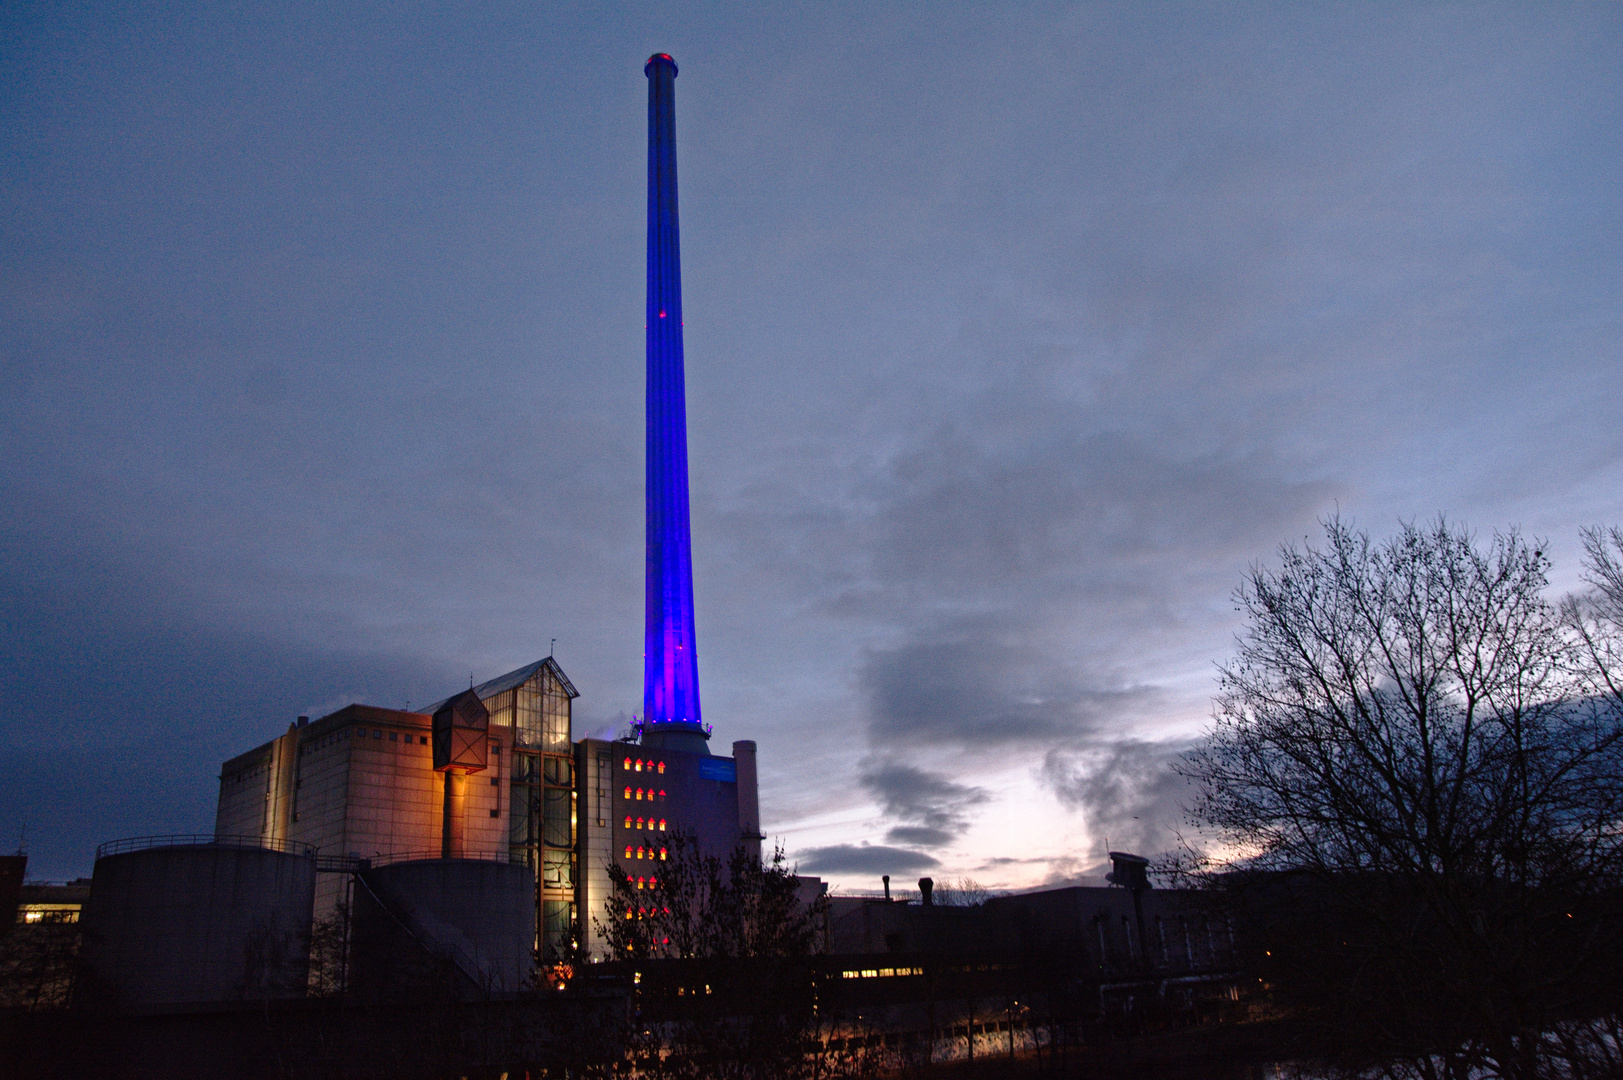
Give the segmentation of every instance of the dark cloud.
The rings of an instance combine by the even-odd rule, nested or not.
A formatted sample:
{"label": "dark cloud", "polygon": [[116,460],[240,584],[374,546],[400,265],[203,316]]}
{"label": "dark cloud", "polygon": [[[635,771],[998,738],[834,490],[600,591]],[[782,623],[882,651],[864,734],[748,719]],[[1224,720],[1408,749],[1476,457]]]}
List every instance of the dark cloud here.
{"label": "dark cloud", "polygon": [[1084,829],[1097,843],[1111,848],[1151,856],[1174,850],[1183,820],[1183,806],[1189,796],[1187,782],[1173,771],[1172,765],[1188,748],[1187,742],[1164,743],[1124,740],[1112,743],[1050,751],[1044,758],[1040,776],[1065,805],[1082,813]]}
{"label": "dark cloud", "polygon": [[868,693],[873,713],[871,736],[876,744],[897,746],[988,745],[1076,737],[1104,723],[1142,714],[1150,692],[1133,688],[1106,689],[1081,686],[1075,674],[1040,649],[1018,625],[1009,636],[1028,639],[1024,645],[974,638],[920,641],[868,654],[860,671],[861,684]]}
{"label": "dark cloud", "polygon": [[896,826],[887,830],[886,839],[892,842],[917,846],[926,846],[945,847],[957,840],[962,829],[951,830],[927,826]]}
{"label": "dark cloud", "polygon": [[[208,832],[213,829],[219,762],[283,733],[298,714],[319,715],[355,700],[402,708],[411,697],[420,705],[458,685],[454,666],[377,650],[322,648],[254,630],[218,626],[200,617],[190,583],[135,546],[113,547],[94,531],[53,533],[48,544],[13,518],[0,524],[0,620],[8,630],[0,644],[0,692],[7,703],[7,722],[0,726],[0,754],[13,764],[9,781],[0,787],[0,818],[7,826],[6,845],[27,833],[31,876],[56,880],[88,873],[97,843],[142,834]],[[16,497],[13,505],[29,507],[44,518],[49,502]]]}
{"label": "dark cloud", "polygon": [[939,860],[927,854],[902,848],[882,846],[833,845],[809,849],[801,852],[797,866],[800,872],[828,874],[838,873],[887,874],[903,874],[918,870],[930,869],[940,865]]}
{"label": "dark cloud", "polygon": [[956,839],[966,826],[971,809],[987,802],[990,797],[983,789],[955,782],[947,775],[888,760],[872,759],[864,763],[860,776],[863,787],[879,801],[885,814],[904,823],[890,829],[886,838],[894,842],[944,846]]}

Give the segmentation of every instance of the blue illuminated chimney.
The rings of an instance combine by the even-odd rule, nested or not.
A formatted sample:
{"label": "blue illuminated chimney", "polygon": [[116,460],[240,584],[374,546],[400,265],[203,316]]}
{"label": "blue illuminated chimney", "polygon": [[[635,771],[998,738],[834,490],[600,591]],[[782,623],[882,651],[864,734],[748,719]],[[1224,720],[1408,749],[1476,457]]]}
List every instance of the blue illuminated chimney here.
{"label": "blue illuminated chimney", "polygon": [[689,515],[674,107],[675,60],[662,52],[647,60],[649,115],[646,329],[646,548],[644,742],[707,753],[697,674]]}

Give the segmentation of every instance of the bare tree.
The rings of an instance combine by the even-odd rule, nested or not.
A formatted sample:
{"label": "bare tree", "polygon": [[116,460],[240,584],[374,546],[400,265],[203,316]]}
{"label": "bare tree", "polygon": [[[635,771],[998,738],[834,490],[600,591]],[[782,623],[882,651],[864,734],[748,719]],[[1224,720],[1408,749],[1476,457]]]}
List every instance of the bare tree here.
{"label": "bare tree", "polygon": [[[1589,604],[1583,620],[1544,599],[1549,563],[1540,549],[1510,531],[1480,549],[1469,534],[1440,520],[1426,529],[1408,525],[1383,545],[1332,518],[1322,548],[1286,546],[1276,569],[1254,566],[1235,598],[1246,619],[1235,659],[1222,669],[1213,731],[1182,768],[1198,789],[1190,819],[1215,836],[1218,853],[1201,867],[1208,884],[1223,887],[1246,919],[1258,972],[1309,1040],[1304,1049],[1353,1071],[1379,1069],[1388,1075],[1538,1077],[1585,1066],[1559,1048],[1561,1035],[1616,1014],[1620,1004],[1618,890],[1623,880],[1623,708],[1614,680],[1618,614]],[[1590,579],[1623,581],[1600,555],[1623,550],[1623,536],[1590,536]]]}
{"label": "bare tree", "polygon": [[951,907],[977,907],[984,903],[991,894],[976,880],[966,876],[953,881],[945,880],[934,886],[932,900],[936,905]]}
{"label": "bare tree", "polygon": [[597,924],[615,959],[636,963],[637,1013],[645,1019],[642,1040],[628,1048],[641,1073],[651,1076],[692,1078],[834,1076],[859,1071],[855,1063],[818,1053],[815,977],[808,959],[817,942],[824,900],[802,904],[796,879],[779,847],[765,864],[740,845],[727,859],[702,853],[691,836],[674,835],[665,858],[635,878],[611,864],[610,875],[615,891],[608,908],[609,925]]}

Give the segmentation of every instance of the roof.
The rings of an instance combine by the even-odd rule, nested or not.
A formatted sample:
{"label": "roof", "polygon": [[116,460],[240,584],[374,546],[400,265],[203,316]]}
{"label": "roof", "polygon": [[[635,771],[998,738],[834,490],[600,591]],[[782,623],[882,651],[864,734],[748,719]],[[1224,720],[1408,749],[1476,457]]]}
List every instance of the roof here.
{"label": "roof", "polygon": [[[483,702],[503,692],[514,688],[528,681],[544,669],[549,671],[572,700],[580,695],[553,658],[549,656],[473,687],[474,691]],[[457,695],[452,695],[423,708],[424,713],[432,714]]]}

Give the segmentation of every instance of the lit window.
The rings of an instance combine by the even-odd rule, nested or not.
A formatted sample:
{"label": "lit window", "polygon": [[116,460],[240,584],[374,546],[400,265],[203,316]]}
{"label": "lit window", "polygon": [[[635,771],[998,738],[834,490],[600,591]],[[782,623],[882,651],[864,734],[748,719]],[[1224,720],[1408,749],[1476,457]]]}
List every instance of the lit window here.
{"label": "lit window", "polygon": [[628,785],[624,790],[624,798],[629,801],[632,797],[632,790]]}
{"label": "lit window", "polygon": [[628,815],[625,819],[624,828],[628,830],[632,829],[632,818]]}
{"label": "lit window", "polygon": [[637,880],[636,886],[639,891],[645,888],[644,879],[640,877]]}
{"label": "lit window", "polygon": [[667,861],[667,849],[662,847],[659,852],[659,857],[661,861]]}
{"label": "lit window", "polygon": [[634,769],[635,771],[639,772],[643,771],[644,762],[640,759],[635,762]]}
{"label": "lit window", "polygon": [[628,859],[632,858],[633,851],[632,847],[628,845],[625,849],[625,853],[624,857]]}
{"label": "lit window", "polygon": [[651,876],[648,880],[648,886],[651,890],[657,888],[657,878]]}
{"label": "lit window", "polygon": [[659,831],[667,831],[667,821],[664,819],[660,819],[658,826]]}
{"label": "lit window", "polygon": [[636,850],[636,859],[641,860],[645,858],[645,849],[639,846]]}
{"label": "lit window", "polygon": [[[644,798],[644,793],[643,789],[637,789],[635,796],[636,800],[640,801]],[[652,796],[650,791],[650,800]]]}
{"label": "lit window", "polygon": [[659,774],[663,774],[665,770],[665,763],[661,761],[658,763],[657,770]]}
{"label": "lit window", "polygon": [[644,819],[638,818],[636,822],[636,828],[641,831],[644,827]]}
{"label": "lit window", "polygon": [[629,756],[624,759],[624,767],[626,771],[630,771],[632,767],[632,760]]}

